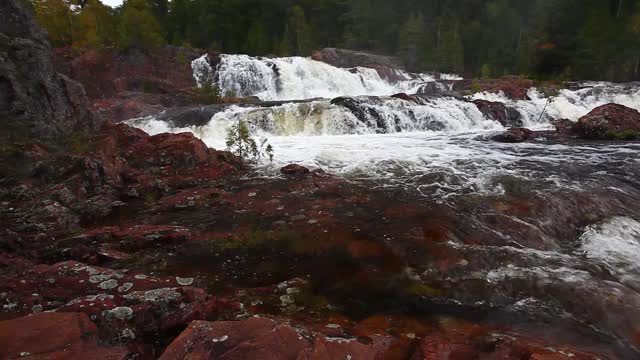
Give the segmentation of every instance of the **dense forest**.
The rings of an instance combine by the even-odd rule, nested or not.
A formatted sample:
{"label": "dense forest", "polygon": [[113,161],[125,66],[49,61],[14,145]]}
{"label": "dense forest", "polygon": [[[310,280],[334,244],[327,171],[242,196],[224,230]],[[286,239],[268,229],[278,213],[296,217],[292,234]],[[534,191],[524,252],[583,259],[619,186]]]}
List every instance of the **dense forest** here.
{"label": "dense forest", "polygon": [[227,53],[245,53],[253,55],[307,56],[315,49],[326,47],[343,47],[401,56],[408,68],[415,71],[439,71],[456,72],[469,76],[496,77],[511,73],[536,78],[630,80],[640,79],[640,0],[632,0],[301,0],[126,0],[122,6],[112,9],[95,0],[22,0],[32,2],[39,22],[47,29],[54,46],[72,46],[81,50],[93,47],[150,48],[167,44],[208,48]]}

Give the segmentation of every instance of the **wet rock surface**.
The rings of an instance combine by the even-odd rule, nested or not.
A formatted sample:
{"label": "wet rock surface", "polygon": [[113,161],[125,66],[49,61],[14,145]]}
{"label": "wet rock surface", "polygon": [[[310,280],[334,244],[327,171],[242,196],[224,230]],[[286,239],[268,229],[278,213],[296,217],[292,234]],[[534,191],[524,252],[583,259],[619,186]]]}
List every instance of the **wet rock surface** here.
{"label": "wet rock surface", "polygon": [[[0,357],[146,359],[218,358],[367,359],[637,359],[640,345],[640,303],[637,262],[633,251],[626,251],[640,232],[634,214],[640,213],[640,187],[635,159],[621,158],[611,166],[573,167],[567,162],[529,169],[542,173],[562,166],[573,184],[557,187],[555,178],[525,179],[508,173],[491,179],[502,192],[456,192],[437,200],[374,181],[355,182],[297,165],[282,168],[280,177],[263,177],[242,166],[230,153],[212,150],[191,133],[150,135],[128,126],[108,124],[100,132],[60,150],[40,144],[20,144],[15,150],[23,155],[22,171],[0,179]],[[106,93],[133,100],[123,105],[122,116],[166,106],[163,99],[181,80],[165,83],[145,57],[131,53],[132,59],[145,65],[135,73],[145,75],[98,84],[89,93]],[[382,133],[399,125],[395,119],[386,119],[374,109],[382,101],[421,103],[432,101],[427,94],[395,98],[351,97],[335,98],[332,105],[346,107]],[[599,124],[618,124],[611,114],[635,120],[633,113],[617,106],[595,113]],[[519,99],[526,84],[516,84],[486,81],[487,88],[499,89]],[[510,115],[499,104],[481,103],[494,122]],[[508,133],[514,140],[536,139],[539,134],[514,128]],[[10,22],[0,25],[12,37],[25,24]],[[89,54],[79,64],[101,67],[98,54]],[[147,86],[148,101],[138,103],[138,90]],[[438,173],[420,180],[429,184],[440,182]],[[115,74],[97,73],[112,81]],[[606,187],[598,180],[607,172]],[[13,0],[0,8],[13,9]],[[596,148],[597,142],[579,144]]]}
{"label": "wet rock surface", "polygon": [[296,175],[304,175],[309,173],[310,171],[309,169],[300,165],[295,164],[291,164],[286,166],[281,169],[281,173],[285,175],[291,175],[295,176]]}
{"label": "wet rock surface", "polygon": [[617,104],[606,104],[595,109],[588,114],[581,118],[575,126],[575,130],[579,133],[582,138],[591,139],[607,140],[611,139],[624,140],[632,140],[640,137],[640,113],[636,110]]}
{"label": "wet rock surface", "polygon": [[[190,134],[150,136],[123,125],[108,127],[91,142],[96,147],[84,155],[41,155],[38,171],[3,190],[1,278],[2,318],[11,319],[44,311],[87,314],[104,346],[150,357],[177,358],[202,354],[232,358],[260,357],[268,353],[322,359],[341,357],[406,359],[439,356],[517,356],[555,359],[572,354],[578,358],[624,358],[631,353],[624,346],[610,345],[613,337],[636,344],[638,296],[628,286],[617,283],[600,269],[568,255],[582,226],[601,220],[614,211],[628,213],[637,212],[640,195],[632,192],[626,200],[599,193],[532,194],[512,183],[508,197],[462,196],[452,208],[409,196],[378,191],[323,173],[292,165],[282,171],[305,176],[241,179],[238,165],[226,154],[210,150]],[[565,330],[564,336],[546,336],[541,329],[547,326]],[[582,322],[609,331],[612,337],[590,333]],[[449,334],[462,326],[462,336]]]}
{"label": "wet rock surface", "polygon": [[487,118],[498,122],[506,127],[517,127],[522,126],[523,122],[520,113],[515,109],[504,105],[503,103],[484,100],[474,100],[473,102],[478,108]]}
{"label": "wet rock surface", "polygon": [[491,138],[494,141],[506,143],[514,143],[523,142],[532,139],[534,136],[534,132],[528,129],[524,128],[511,128],[503,133],[496,135]]}

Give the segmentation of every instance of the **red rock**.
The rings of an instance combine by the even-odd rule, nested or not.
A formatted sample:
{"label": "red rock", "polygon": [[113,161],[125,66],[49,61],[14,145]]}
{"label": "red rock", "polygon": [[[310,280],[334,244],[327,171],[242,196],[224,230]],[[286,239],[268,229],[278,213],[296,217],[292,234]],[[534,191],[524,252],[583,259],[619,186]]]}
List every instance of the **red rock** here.
{"label": "red rock", "polygon": [[443,336],[430,336],[422,339],[418,348],[410,360],[469,360],[474,359],[477,353],[471,344],[459,343],[455,343]]}
{"label": "red rock", "polygon": [[365,344],[356,339],[332,338],[320,335],[315,337],[312,347],[305,351],[305,356],[309,359],[327,360],[334,359],[371,359],[382,358],[392,343],[393,338],[386,336],[372,336],[369,341]]}
{"label": "red rock", "polygon": [[517,143],[526,141],[532,139],[534,132],[528,129],[524,128],[510,128],[506,132],[496,135],[491,138],[493,141],[507,143]]}
{"label": "red rock", "polygon": [[134,166],[141,166],[145,167],[170,165],[176,168],[192,168],[199,164],[206,162],[209,158],[208,148],[202,141],[198,139],[191,133],[169,134],[165,133],[150,137],[136,143],[129,148],[125,156],[130,163]]}
{"label": "red rock", "polygon": [[112,243],[116,245],[118,249],[130,252],[150,247],[161,245],[173,245],[182,243],[188,240],[191,236],[188,230],[177,226],[163,225],[136,225],[136,226],[121,228],[111,227],[99,228],[60,242],[58,246],[71,247],[84,243],[86,244],[94,242],[99,244]]}
{"label": "red rock", "polygon": [[580,118],[575,128],[581,137],[587,139],[597,139],[601,140],[612,139],[631,139],[640,137],[640,112],[622,105],[616,104],[605,104],[593,110],[588,114]]}
{"label": "red rock", "polygon": [[413,97],[405,93],[399,93],[391,96],[394,98],[402,99],[402,100],[414,102],[415,100]]}
{"label": "red rock", "polygon": [[31,359],[110,359],[114,360],[127,358],[129,352],[121,347],[106,347],[98,346],[97,328],[89,319],[85,313],[51,313],[38,314],[0,322],[0,358],[16,358],[27,357]]}
{"label": "red rock", "polygon": [[282,174],[289,175],[302,175],[307,174],[311,171],[309,169],[300,165],[295,164],[291,164],[284,167],[280,170]]}
{"label": "red rock", "polygon": [[473,100],[473,102],[478,108],[487,118],[498,122],[504,126],[515,127],[522,126],[522,121],[520,113],[514,109],[506,106],[500,102],[495,102],[484,100]]}
{"label": "red rock", "polygon": [[[178,91],[195,85],[190,66],[190,61],[206,52],[201,49],[192,49],[167,46],[148,53],[140,51],[130,51],[124,52],[108,49],[99,51],[90,50],[79,55],[74,54],[72,49],[66,48],[56,49],[56,59],[59,64],[58,68],[68,75],[84,84],[88,96],[92,98],[115,97],[119,91],[128,91],[145,90],[149,92],[156,91]],[[169,89],[164,85],[159,87],[154,85],[168,83]]]}
{"label": "red rock", "polygon": [[209,322],[195,321],[169,346],[160,358],[162,360],[173,360],[189,358],[218,359],[293,359],[315,359],[319,360],[342,359],[373,359],[382,354],[387,350],[391,342],[391,337],[374,336],[371,341],[365,344],[355,339],[337,338],[332,338],[321,335],[313,335],[301,328],[295,328],[285,323],[279,323],[273,320],[265,318],[254,317],[246,320],[227,322]]}
{"label": "red rock", "polygon": [[50,266],[44,265],[37,265],[18,275],[4,278],[0,290],[3,295],[3,301],[11,305],[0,311],[5,317],[22,315],[26,313],[53,310],[60,312],[81,312],[90,316],[99,326],[100,332],[111,339],[126,334],[132,339],[142,334],[168,331],[186,326],[190,321],[209,319],[215,310],[215,302],[209,298],[205,291],[190,285],[197,285],[198,280],[193,278],[163,277],[117,271],[100,267],[88,266],[82,263],[67,261]]}
{"label": "red rock", "polygon": [[509,98],[513,100],[530,100],[527,94],[529,89],[535,86],[534,81],[511,76],[506,76],[498,79],[468,79],[456,81],[453,84],[453,91],[462,91],[474,93],[476,92],[483,91],[495,93],[502,92]]}
{"label": "red rock", "polygon": [[552,124],[555,128],[557,133],[571,135],[575,132],[575,127],[576,123],[568,119],[559,119],[551,122]]}
{"label": "red rock", "polygon": [[189,358],[215,359],[219,358],[230,359],[297,359],[303,351],[308,346],[308,342],[303,338],[291,327],[287,325],[280,325],[274,321],[263,318],[251,318],[243,321],[233,322],[210,322],[195,321],[167,348],[160,358],[162,360],[175,360]]}

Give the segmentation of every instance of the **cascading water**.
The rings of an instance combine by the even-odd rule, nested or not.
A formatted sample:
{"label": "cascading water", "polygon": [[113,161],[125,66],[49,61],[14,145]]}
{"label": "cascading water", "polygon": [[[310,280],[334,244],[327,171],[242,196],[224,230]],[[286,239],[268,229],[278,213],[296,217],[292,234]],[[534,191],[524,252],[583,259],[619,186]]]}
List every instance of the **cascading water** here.
{"label": "cascading water", "polygon": [[[542,186],[576,187],[576,182],[570,176],[550,175],[531,166],[524,154],[545,153],[542,157],[534,156],[543,168],[554,162],[574,161],[576,165],[588,167],[608,161],[607,156],[600,156],[597,152],[624,157],[627,152],[638,150],[632,145],[610,147],[606,150],[558,145],[554,147],[532,143],[507,146],[478,140],[478,135],[503,130],[502,125],[485,117],[469,99],[482,99],[501,102],[518,112],[524,127],[539,129],[551,128],[550,119],[567,118],[574,121],[599,105],[614,101],[640,110],[640,84],[585,83],[579,90],[562,90],[550,101],[535,89],[528,91],[529,100],[514,101],[501,94],[480,93],[467,100],[450,96],[416,96],[410,100],[387,96],[402,91],[410,93],[435,83],[431,76],[397,72],[403,80],[393,83],[383,80],[374,69],[343,69],[305,58],[254,58],[244,55],[222,55],[217,69],[212,69],[204,56],[193,62],[194,77],[200,82],[215,80],[222,90],[269,99],[302,99],[319,97],[332,98],[293,102],[282,101],[279,105],[254,105],[230,106],[214,115],[207,125],[176,128],[169,122],[150,117],[130,122],[150,133],[192,131],[213,148],[224,148],[226,132],[233,122],[243,119],[257,136],[267,137],[276,150],[276,166],[293,162],[312,167],[320,167],[338,174],[384,180],[388,184],[400,184],[416,187],[426,194],[475,191],[497,193],[504,191],[503,177],[529,178],[536,174]],[[424,174],[440,174],[437,181]]]}
{"label": "cascading water", "polygon": [[[135,119],[128,122],[151,133],[191,131],[213,148],[224,148],[227,129],[238,120],[246,121],[255,136],[266,137],[275,150],[275,163],[262,163],[258,168],[260,175],[275,175],[281,166],[291,163],[317,168],[405,196],[426,199],[425,203],[441,203],[453,213],[455,234],[438,246],[448,253],[461,254],[460,261],[443,273],[428,266],[409,269],[416,280],[450,289],[450,305],[507,309],[534,317],[584,321],[602,333],[621,338],[638,331],[640,275],[637,252],[640,247],[640,156],[640,142],[603,143],[583,142],[555,143],[538,141],[516,144],[506,144],[486,141],[486,135],[505,129],[499,122],[487,118],[471,100],[500,101],[518,115],[524,127],[549,130],[553,119],[565,118],[575,121],[599,105],[614,102],[640,110],[640,84],[583,83],[579,89],[564,89],[551,99],[531,88],[527,100],[512,101],[502,94],[479,93],[468,99],[449,95],[446,82],[434,82],[431,77],[397,73],[403,78],[395,83],[387,82],[371,69],[339,69],[304,58],[260,59],[234,55],[223,57],[218,69],[212,69],[203,57],[193,62],[194,76],[201,82],[214,80],[223,91],[270,100],[324,98],[311,100],[216,107],[209,122],[202,126],[173,127],[170,116]],[[437,96],[390,97],[392,93],[436,90]],[[407,229],[412,239],[422,241],[423,227]],[[482,233],[491,234],[487,239],[475,238]]]}
{"label": "cascading water", "polygon": [[[223,93],[232,93],[238,96],[255,96],[263,100],[294,100],[318,98],[331,98],[344,95],[375,95],[382,96],[402,92],[414,92],[426,82],[433,82],[434,78],[425,74],[409,74],[400,70],[393,70],[394,81],[388,81],[382,78],[376,70],[362,67],[347,69],[337,68],[315,60],[299,57],[277,58],[255,58],[244,55],[221,55],[217,69],[210,68],[206,55],[193,61],[192,66],[196,80],[200,86],[206,81],[216,83]],[[447,78],[457,78],[453,75],[446,75]]]}
{"label": "cascading water", "polygon": [[575,121],[597,107],[609,103],[617,103],[640,111],[640,83],[619,84],[600,82],[587,82],[582,84],[583,88],[577,90],[563,89],[547,103],[549,99],[536,89],[529,89],[528,94],[529,100],[511,100],[503,94],[487,93],[476,93],[472,98],[501,102],[519,111],[528,125],[537,121],[543,113],[547,119],[567,119]]}

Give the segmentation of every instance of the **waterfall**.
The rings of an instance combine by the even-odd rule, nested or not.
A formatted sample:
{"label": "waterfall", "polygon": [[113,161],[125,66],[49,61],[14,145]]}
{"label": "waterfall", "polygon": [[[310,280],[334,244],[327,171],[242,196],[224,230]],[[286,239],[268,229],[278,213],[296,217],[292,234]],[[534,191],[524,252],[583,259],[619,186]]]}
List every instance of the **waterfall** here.
{"label": "waterfall", "polygon": [[[547,122],[552,119],[560,119],[564,118],[575,121],[597,107],[610,103],[617,103],[640,111],[640,82],[621,84],[602,82],[584,82],[578,90],[566,89],[560,90],[556,96],[552,97],[546,109],[542,121]],[[472,99],[481,99],[500,102],[517,110],[521,115],[526,126],[534,126],[542,114],[548,99],[536,89],[532,88],[528,92],[528,97],[532,100],[511,100],[502,93],[476,93]]]}
{"label": "waterfall", "polygon": [[[319,98],[332,98],[344,95],[358,96],[367,95],[386,96],[401,92],[414,93],[426,83],[435,81],[432,76],[424,74],[411,74],[395,69],[391,70],[396,81],[385,80],[375,69],[359,67],[348,69],[334,67],[325,63],[302,57],[270,58],[257,58],[244,55],[221,55],[219,64],[215,70],[211,68],[206,55],[193,61],[192,66],[196,81],[200,86],[206,80],[216,83],[220,88],[223,94],[232,93],[238,96],[255,96],[263,100],[297,100]],[[448,80],[456,75],[444,75]]]}
{"label": "waterfall", "polygon": [[[502,102],[509,109],[519,114],[524,127],[536,129],[550,129],[552,119],[566,118],[575,121],[596,107],[608,103],[618,103],[640,110],[640,83],[617,84],[597,82],[579,84],[577,88],[560,90],[548,104],[548,98],[535,89],[530,89],[528,93],[529,100],[510,100],[504,94],[478,93],[467,99],[449,96],[416,96],[411,99],[389,97],[392,93],[439,92],[449,90],[448,83],[436,82],[433,77],[423,74],[410,74],[395,69],[396,82],[384,80],[375,69],[364,68],[344,69],[303,57],[275,58],[256,58],[244,55],[221,55],[216,69],[211,69],[206,55],[192,62],[193,74],[199,84],[213,80],[224,92],[232,92],[239,96],[256,96],[264,100],[276,100],[311,99],[297,102],[283,100],[281,104],[264,104],[229,106],[215,112],[207,125],[176,128],[170,123],[151,118],[133,120],[129,122],[153,134],[166,131],[192,131],[213,147],[223,147],[226,130],[233,121],[244,120],[255,134],[268,137],[277,136],[305,136],[391,134],[426,132],[455,133],[503,130],[502,125],[485,117],[471,100],[478,99]],[[456,75],[443,75],[447,79],[454,79]]]}

